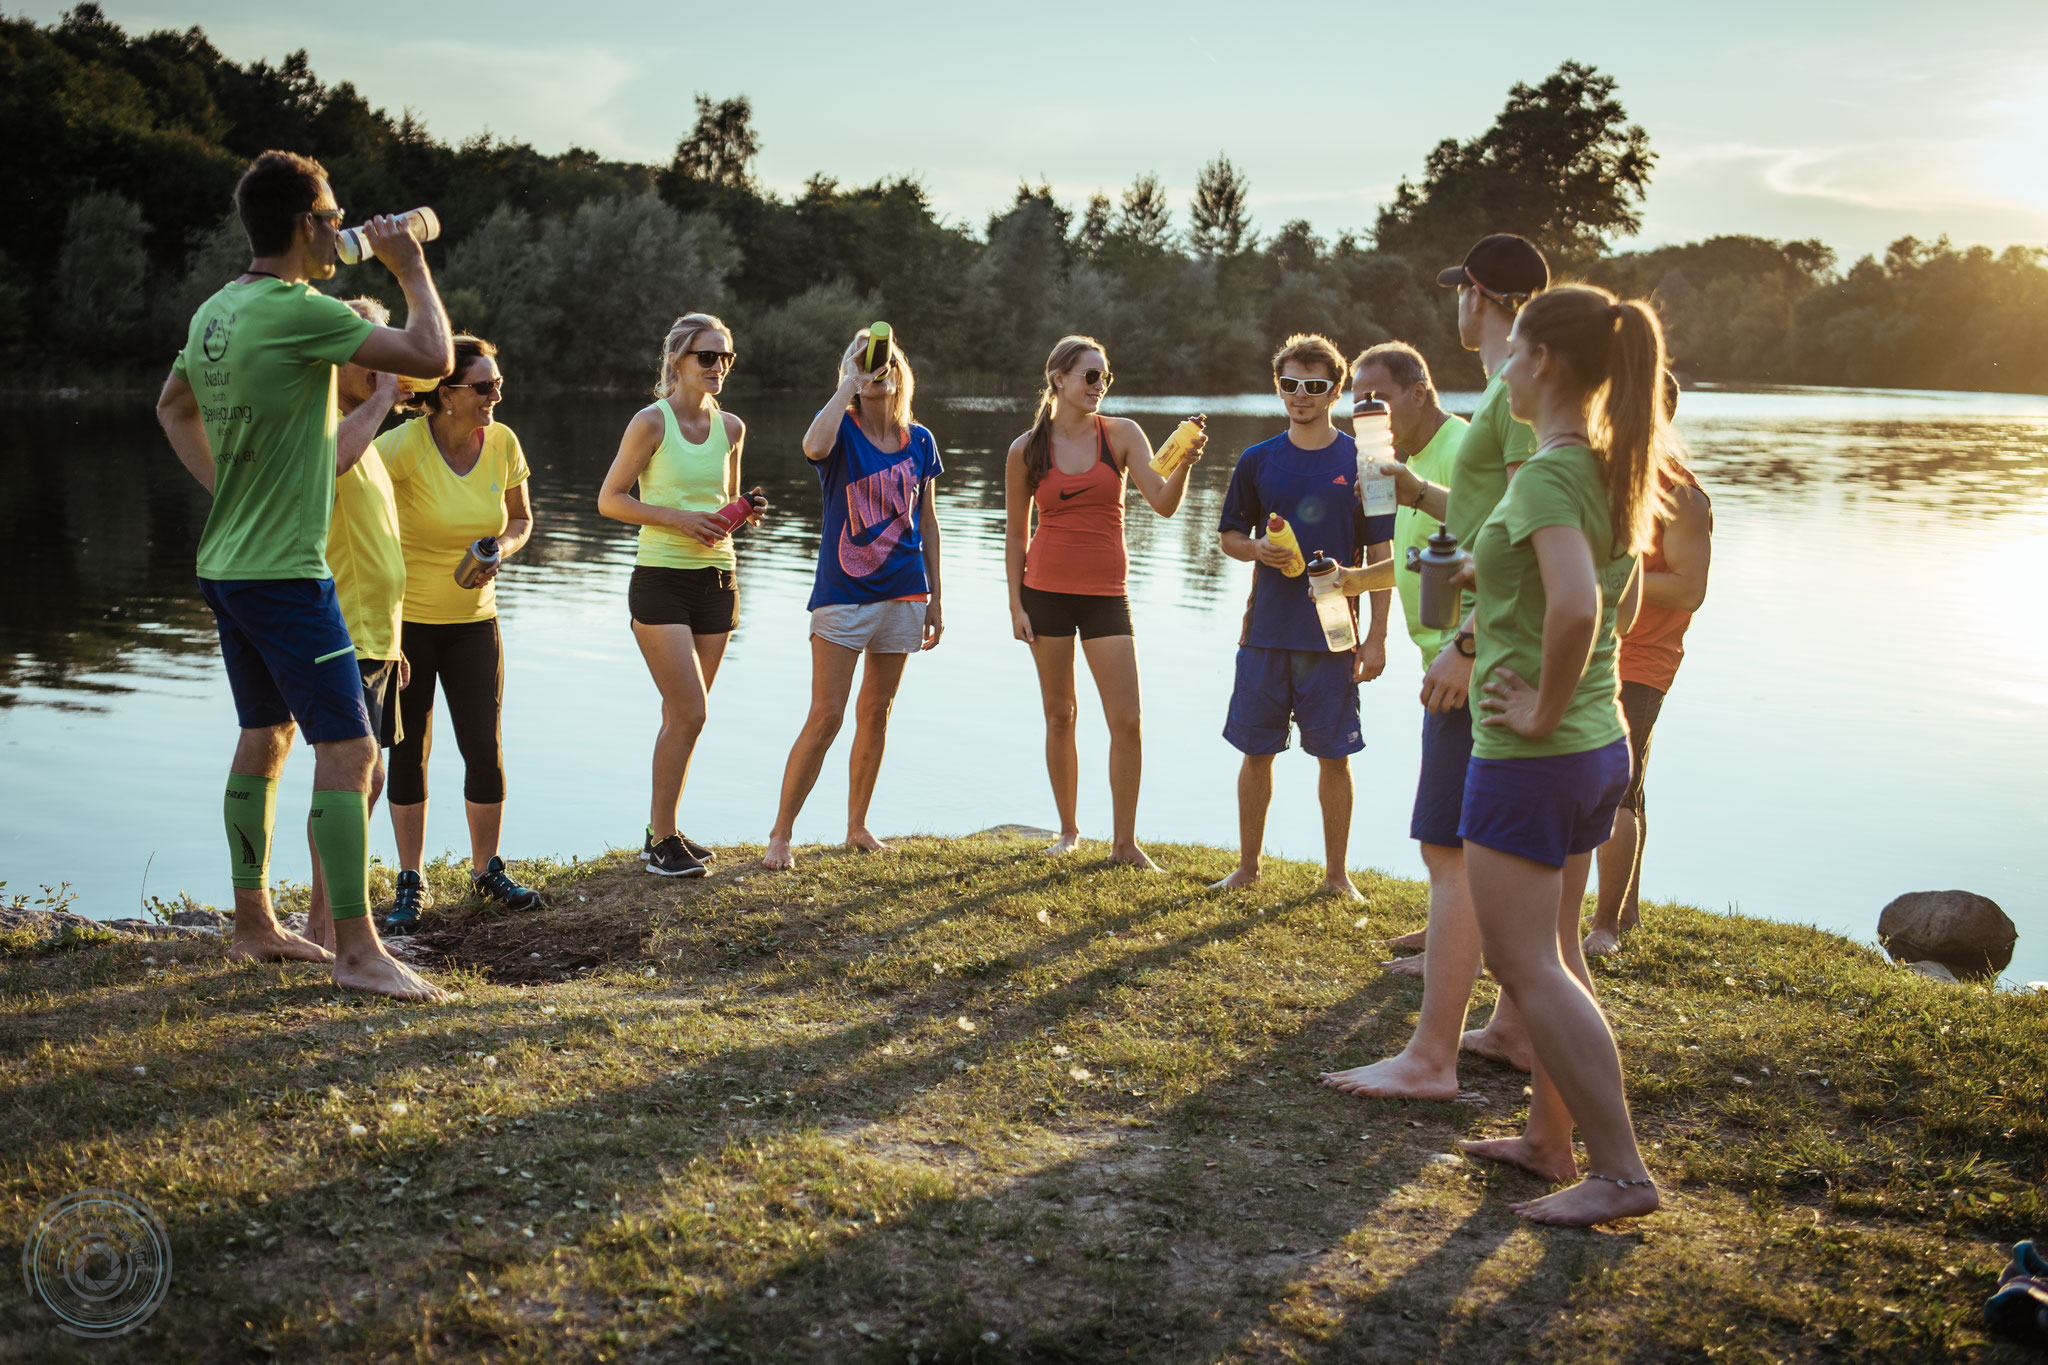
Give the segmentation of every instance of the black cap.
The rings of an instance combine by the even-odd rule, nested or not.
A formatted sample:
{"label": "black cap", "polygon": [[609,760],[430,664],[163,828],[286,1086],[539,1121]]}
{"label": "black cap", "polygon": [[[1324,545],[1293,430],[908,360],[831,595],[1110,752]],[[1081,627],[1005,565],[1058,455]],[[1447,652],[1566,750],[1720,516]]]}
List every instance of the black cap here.
{"label": "black cap", "polygon": [[1475,285],[1490,295],[1498,295],[1520,302],[1548,287],[1550,277],[1546,261],[1538,248],[1526,239],[1512,234],[1495,234],[1484,238],[1469,251],[1462,265],[1441,271],[1437,279],[1441,286]]}

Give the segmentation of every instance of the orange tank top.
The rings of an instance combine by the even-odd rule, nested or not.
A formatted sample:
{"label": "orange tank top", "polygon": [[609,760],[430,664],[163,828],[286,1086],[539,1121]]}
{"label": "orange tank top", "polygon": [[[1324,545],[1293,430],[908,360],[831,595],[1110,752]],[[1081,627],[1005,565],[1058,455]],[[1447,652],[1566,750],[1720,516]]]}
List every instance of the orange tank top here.
{"label": "orange tank top", "polygon": [[1097,596],[1125,595],[1128,563],[1124,534],[1125,473],[1116,466],[1100,416],[1095,418],[1099,458],[1084,474],[1068,474],[1053,464],[1034,492],[1039,527],[1026,550],[1024,584],[1040,591]]}
{"label": "orange tank top", "polygon": [[[1621,640],[1616,661],[1619,681],[1640,683],[1668,693],[1683,658],[1683,639],[1693,613],[1645,604],[1640,607],[1635,627]],[[1669,571],[1662,548],[1665,523],[1659,523],[1654,544],[1642,563],[1643,574]],[[1699,481],[1686,466],[1677,465],[1678,479],[1665,478],[1667,489],[1681,482],[1699,490]]]}

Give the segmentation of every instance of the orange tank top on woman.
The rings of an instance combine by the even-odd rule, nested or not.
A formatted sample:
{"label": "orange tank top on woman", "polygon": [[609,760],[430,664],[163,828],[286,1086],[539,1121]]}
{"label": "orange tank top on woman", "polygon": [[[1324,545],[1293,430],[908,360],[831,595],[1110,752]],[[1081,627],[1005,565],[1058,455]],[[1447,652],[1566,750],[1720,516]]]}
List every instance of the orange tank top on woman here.
{"label": "orange tank top on woman", "polygon": [[1039,526],[1026,551],[1024,584],[1040,591],[1103,596],[1125,595],[1128,563],[1124,534],[1125,476],[1112,455],[1101,417],[1095,417],[1099,459],[1083,474],[1068,474],[1053,464],[1034,492]]}
{"label": "orange tank top on woman", "polygon": [[[1617,656],[1618,680],[1646,685],[1668,694],[1683,657],[1683,639],[1693,613],[1646,605],[1641,605],[1634,628],[1620,640]],[[1641,573],[1669,572],[1663,551],[1664,523],[1659,524],[1651,551],[1642,558]],[[1700,489],[1697,477],[1683,465],[1676,465],[1677,479],[1664,475],[1665,492],[1681,483]]]}

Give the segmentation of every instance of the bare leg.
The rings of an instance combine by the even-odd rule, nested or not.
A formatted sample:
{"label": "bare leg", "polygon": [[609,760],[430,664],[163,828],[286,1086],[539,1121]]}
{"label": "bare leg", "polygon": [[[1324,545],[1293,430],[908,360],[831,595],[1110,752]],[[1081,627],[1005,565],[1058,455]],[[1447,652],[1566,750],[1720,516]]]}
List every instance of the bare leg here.
{"label": "bare leg", "polygon": [[662,717],[653,752],[649,825],[656,840],[678,834],[677,811],[695,747],[708,717],[708,694],[730,635],[725,633],[697,636],[686,626],[652,626],[634,622],[632,629],[662,700]]}
{"label": "bare leg", "polygon": [[889,851],[889,846],[874,836],[867,827],[867,816],[884,752],[888,720],[909,654],[869,653],[865,657],[861,690],[856,703],[856,729],[849,766],[848,846],[873,852]]}
{"label": "bare leg", "polygon": [[[335,943],[331,911],[317,848],[312,842],[310,818],[308,824],[308,841],[311,852],[311,884],[308,917],[304,937],[331,951],[335,949]],[[368,811],[371,815],[384,787],[385,771],[381,752],[378,753],[372,769],[368,797]]]}
{"label": "bare leg", "polygon": [[[1584,1135],[1591,1174],[1629,1181],[1648,1180],[1628,1112],[1618,1053],[1606,1020],[1586,983],[1570,970],[1558,939],[1565,878],[1559,870],[1468,842],[1466,860],[1486,956],[1503,989],[1517,1000],[1543,1071]],[[1515,1207],[1517,1213],[1536,1221],[1582,1226],[1646,1214],[1659,1207],[1654,1186],[1625,1187],[1591,1176],[1568,1189]],[[1576,877],[1581,887],[1590,855],[1578,855]]]}
{"label": "bare leg", "polygon": [[1326,856],[1325,890],[1345,900],[1362,903],[1364,899],[1349,878],[1346,862],[1354,796],[1353,782],[1347,758],[1319,759],[1319,795],[1322,813]]}
{"label": "bare leg", "polygon": [[772,869],[785,869],[794,866],[790,848],[794,823],[819,774],[823,760],[841,726],[855,666],[860,660],[859,652],[811,636],[813,663],[813,685],[810,711],[787,760],[775,824],[769,835],[762,865]]}
{"label": "bare leg", "polygon": [[[1538,1058],[1532,1070],[1530,1118],[1521,1137],[1464,1143],[1460,1146],[1472,1156],[1512,1164],[1553,1183],[1575,1180],[1578,1172],[1572,1145],[1572,1118]],[[1592,992],[1592,982],[1579,948],[1578,929],[1590,856],[1570,858],[1558,878],[1560,895],[1557,911],[1558,951],[1566,967]],[[1502,1003],[1507,1007],[1511,1000],[1503,990]]]}
{"label": "bare leg", "polygon": [[1322,1081],[1345,1092],[1368,1096],[1413,1099],[1454,1099],[1458,1092],[1457,1069],[1459,1042],[1480,957],[1478,931],[1467,886],[1462,849],[1425,843],[1419,845],[1430,876],[1429,936],[1432,947],[1425,956],[1424,993],[1415,1033],[1398,1055],[1373,1064],[1325,1074]]}
{"label": "bare leg", "polygon": [[1272,772],[1274,755],[1249,755],[1244,755],[1238,782],[1238,796],[1240,823],[1240,864],[1229,876],[1212,885],[1211,890],[1231,890],[1253,885],[1259,878],[1265,825],[1272,792]]}
{"label": "bare leg", "polygon": [[1112,860],[1150,871],[1158,870],[1135,840],[1135,825],[1143,762],[1142,716],[1138,667],[1134,637],[1126,635],[1097,637],[1082,643],[1103,706],[1110,737],[1109,772],[1113,811]]}
{"label": "bare leg", "polygon": [[1525,1072],[1531,1069],[1533,1057],[1526,1030],[1522,1024],[1517,1003],[1504,990],[1498,995],[1493,1012],[1483,1028],[1466,1032],[1460,1041],[1464,1051]]}
{"label": "bare leg", "polygon": [[1038,636],[1030,645],[1040,684],[1045,724],[1045,758],[1056,811],[1060,822],[1058,839],[1043,851],[1053,855],[1072,852],[1079,843],[1077,815],[1078,757],[1075,736],[1077,709],[1074,662],[1075,637]]}
{"label": "bare leg", "polygon": [[[322,946],[285,929],[277,922],[268,889],[234,887],[234,923],[228,956],[230,961],[327,961],[331,955]],[[233,774],[267,777],[274,781],[281,777],[296,729],[290,722],[280,726],[241,730],[230,767]]]}
{"label": "bare leg", "polygon": [[1596,907],[1592,925],[1583,942],[1583,952],[1590,957],[1607,956],[1619,951],[1622,931],[1635,925],[1640,915],[1637,897],[1643,839],[1642,825],[1635,812],[1624,806],[1616,810],[1612,836],[1597,851],[1599,877]]}
{"label": "bare leg", "polygon": [[423,800],[417,803],[402,805],[394,802],[388,804],[400,866],[401,870],[420,871],[422,864],[427,802]]}
{"label": "bare leg", "polygon": [[499,850],[503,810],[503,802],[482,803],[465,800],[465,806],[472,847],[472,869],[474,874],[481,874]]}
{"label": "bare leg", "polygon": [[1394,951],[1417,953],[1424,951],[1427,945],[1426,930],[1419,930],[1383,941],[1383,946]]}

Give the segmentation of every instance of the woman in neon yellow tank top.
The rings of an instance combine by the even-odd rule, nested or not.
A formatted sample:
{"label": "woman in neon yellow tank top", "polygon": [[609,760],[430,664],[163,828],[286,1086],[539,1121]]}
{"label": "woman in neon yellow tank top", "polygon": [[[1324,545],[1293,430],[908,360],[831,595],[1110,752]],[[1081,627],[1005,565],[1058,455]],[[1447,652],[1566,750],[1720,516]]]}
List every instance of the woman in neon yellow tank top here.
{"label": "woman in neon yellow tank top", "polygon": [[738,612],[733,542],[714,513],[737,497],[745,425],[716,402],[735,357],[730,331],[714,316],[694,312],[677,319],[664,342],[653,404],[633,416],[598,496],[600,514],[639,527],[637,556],[628,596],[633,632],[662,698],[662,720],[653,755],[651,808],[643,853],[650,873],[684,877],[701,877],[713,852],[680,833],[676,816],[694,747],[708,715],[708,697]]}

